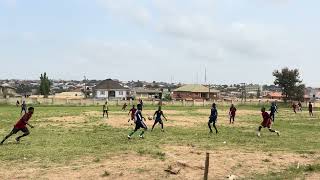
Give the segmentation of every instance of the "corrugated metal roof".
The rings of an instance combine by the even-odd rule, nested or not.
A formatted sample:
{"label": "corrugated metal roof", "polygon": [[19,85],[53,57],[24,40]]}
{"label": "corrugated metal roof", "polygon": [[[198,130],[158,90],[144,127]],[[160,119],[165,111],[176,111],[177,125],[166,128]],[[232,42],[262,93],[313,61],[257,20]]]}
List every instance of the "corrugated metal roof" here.
{"label": "corrugated metal roof", "polygon": [[[174,90],[174,92],[194,92],[207,93],[209,92],[209,88],[205,86],[197,84],[188,84]],[[215,89],[210,88],[210,92],[213,93],[214,93],[221,92]]]}
{"label": "corrugated metal roof", "polygon": [[107,79],[103,81],[98,84],[95,88],[96,89],[100,89],[115,90],[128,90],[128,88],[126,88],[120,85],[120,83],[111,79]]}
{"label": "corrugated metal roof", "polygon": [[134,88],[133,91],[137,93],[161,93],[161,91],[152,89],[138,88]]}

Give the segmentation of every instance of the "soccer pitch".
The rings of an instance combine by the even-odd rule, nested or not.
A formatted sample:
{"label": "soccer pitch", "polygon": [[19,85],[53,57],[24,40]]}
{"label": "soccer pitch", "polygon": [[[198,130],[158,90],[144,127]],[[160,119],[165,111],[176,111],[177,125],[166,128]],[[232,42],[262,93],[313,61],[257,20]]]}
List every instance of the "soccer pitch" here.
{"label": "soccer pitch", "polygon": [[[36,106],[34,115],[29,122],[36,128],[30,129],[31,134],[22,139],[20,143],[15,142],[14,136],[7,140],[0,148],[0,179],[141,179],[203,179],[204,163],[206,151],[210,153],[209,179],[224,179],[230,175],[234,175],[241,179],[316,179],[320,177],[320,128],[319,109],[315,109],[315,116],[310,118],[307,109],[295,115],[289,107],[280,106],[273,128],[281,132],[281,136],[271,133],[266,128],[262,130],[260,138],[256,136],[256,131],[262,120],[260,106],[251,106],[239,105],[236,118],[235,124],[229,124],[228,106],[218,106],[218,119],[217,126],[219,134],[210,134],[207,125],[210,107],[176,107],[164,106],[162,110],[169,121],[164,121],[165,132],[162,132],[158,124],[153,132],[147,131],[144,139],[140,139],[137,132],[129,141],[127,137],[134,127],[133,121],[129,122],[128,111],[122,112],[120,106],[109,106],[109,118],[102,118],[102,107],[98,106],[80,107],[56,106]],[[0,139],[7,135],[20,116],[20,109],[14,106],[0,105]],[[142,112],[145,117],[151,116],[157,110],[157,106],[146,106]],[[150,130],[154,120],[147,119],[146,124]]]}

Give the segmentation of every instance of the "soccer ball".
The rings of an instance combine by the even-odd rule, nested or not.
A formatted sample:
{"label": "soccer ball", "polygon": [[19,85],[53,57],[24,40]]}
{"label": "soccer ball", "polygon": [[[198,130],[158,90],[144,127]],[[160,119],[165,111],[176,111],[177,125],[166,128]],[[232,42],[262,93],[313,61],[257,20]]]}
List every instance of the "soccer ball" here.
{"label": "soccer ball", "polygon": [[148,116],[148,120],[152,120],[153,118],[150,116]]}

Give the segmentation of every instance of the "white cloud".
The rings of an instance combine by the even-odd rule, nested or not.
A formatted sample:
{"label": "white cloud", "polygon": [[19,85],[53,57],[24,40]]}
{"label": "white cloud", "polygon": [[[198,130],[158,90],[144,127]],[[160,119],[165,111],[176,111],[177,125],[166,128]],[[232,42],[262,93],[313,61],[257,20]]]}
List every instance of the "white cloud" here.
{"label": "white cloud", "polygon": [[105,7],[108,13],[115,16],[119,18],[123,18],[125,20],[133,21],[133,22],[138,24],[143,25],[150,23],[151,19],[151,16],[149,11],[146,7],[139,5],[141,4],[136,2],[138,1],[130,0],[98,0],[98,3]]}
{"label": "white cloud", "polygon": [[[171,64],[175,67],[180,67],[186,70],[193,71],[198,71],[205,66],[211,66],[219,68],[216,73],[220,72],[222,74],[214,75],[219,79],[225,79],[223,69],[236,78],[229,80],[230,82],[239,81],[254,81],[263,82],[263,79],[272,79],[272,71],[276,68],[280,68],[289,64],[299,63],[301,59],[306,53],[311,52],[307,48],[300,45],[301,41],[296,37],[296,31],[286,24],[278,24],[266,23],[256,18],[251,19],[238,17],[234,20],[230,19],[222,21],[218,21],[220,13],[214,12],[219,8],[217,1],[206,0],[190,1],[158,0],[153,0],[147,5],[141,1],[126,0],[114,1],[102,0],[108,12],[112,14],[114,18],[122,18],[129,22],[143,24],[140,29],[151,31],[155,37],[159,37],[160,40],[151,40],[149,43],[150,49],[146,48],[147,46],[134,42],[127,41],[125,45],[114,42],[102,47],[100,52],[93,53],[96,59],[101,59],[114,58],[121,61],[132,60],[137,63],[146,64],[151,64],[160,61]],[[231,12],[239,6],[245,6],[239,2],[229,0],[227,4],[231,8]],[[261,74],[261,78],[256,78],[249,74],[243,73],[247,69],[253,73]],[[261,66],[267,67],[266,71],[260,71]],[[191,79],[190,73],[180,72],[184,74]],[[268,2],[256,2],[262,6]],[[166,55],[162,55],[165,51]],[[168,67],[167,72],[170,72]]]}

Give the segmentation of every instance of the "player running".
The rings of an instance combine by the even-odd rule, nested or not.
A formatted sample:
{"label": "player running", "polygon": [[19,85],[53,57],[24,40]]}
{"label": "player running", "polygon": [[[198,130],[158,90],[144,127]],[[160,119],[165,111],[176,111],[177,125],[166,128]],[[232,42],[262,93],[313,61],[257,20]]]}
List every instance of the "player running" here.
{"label": "player running", "polygon": [[122,111],[126,111],[127,105],[125,102],[122,108]]}
{"label": "player running", "polygon": [[297,106],[293,101],[292,106],[292,108],[295,114],[297,113],[296,108],[297,110]]}
{"label": "player running", "polygon": [[311,102],[309,102],[309,108],[308,106],[309,111],[309,115],[312,116],[313,116],[313,106]]}
{"label": "player running", "polygon": [[137,110],[135,114],[135,123],[136,125],[134,130],[128,135],[128,139],[131,139],[131,136],[137,131],[141,128],[143,128],[143,129],[139,136],[140,138],[144,138],[144,136],[143,136],[145,131],[147,131],[147,127],[145,123],[143,122],[143,118],[145,121],[145,119],[142,114],[142,108],[141,104],[138,104],[137,106]]}
{"label": "player running", "polygon": [[159,106],[158,110],[154,113],[154,117],[155,121],[152,127],[152,130],[150,131],[154,131],[153,130],[155,126],[155,125],[159,123],[161,126],[161,131],[164,131],[163,120],[162,122],[161,116],[165,118],[166,122],[167,120],[167,119],[164,115],[162,109],[161,111],[161,106]]}
{"label": "player running", "polygon": [[24,100],[23,103],[21,105],[21,116],[23,111],[25,115],[27,112],[27,106]]}
{"label": "player running", "polygon": [[272,102],[270,109],[270,117],[273,122],[275,121],[275,113],[278,113],[276,104],[274,103],[276,102]]}
{"label": "player running", "polygon": [[302,105],[300,101],[298,103],[298,110],[302,112]]}
{"label": "player running", "polygon": [[235,106],[233,105],[235,104],[231,104],[231,106],[229,111],[230,121],[230,125],[231,123],[234,124],[236,113],[237,110]]}
{"label": "player running", "polygon": [[131,117],[128,121],[129,123],[132,119],[134,122],[135,114],[137,110],[135,107],[135,105],[133,105],[131,109],[130,109],[128,114],[129,116],[131,112]]}
{"label": "player running", "polygon": [[260,137],[261,137],[261,134],[260,133],[262,128],[268,128],[270,132],[274,132],[277,133],[278,136],[280,136],[280,132],[272,129],[271,128],[272,121],[269,114],[266,111],[264,107],[261,109],[263,120],[263,121],[259,127],[258,129],[257,136]]}
{"label": "player running", "polygon": [[27,125],[32,128],[34,128],[33,126],[28,123],[28,122],[31,118],[34,112],[34,108],[33,107],[29,107],[28,110],[28,112],[22,117],[21,118],[14,126],[14,127],[10,133],[0,142],[0,145],[2,145],[5,141],[6,140],[14,134],[15,134],[20,131],[22,131],[24,134],[20,136],[16,137],[16,141],[19,142],[21,138],[29,135],[30,133],[26,125]]}
{"label": "player running", "polygon": [[217,135],[218,131],[215,124],[216,124],[218,115],[218,111],[217,110],[216,105],[214,102],[212,105],[211,112],[208,123],[208,126],[210,130],[210,133],[213,133],[211,126],[211,122],[212,123],[214,128],[215,128],[216,132]]}

